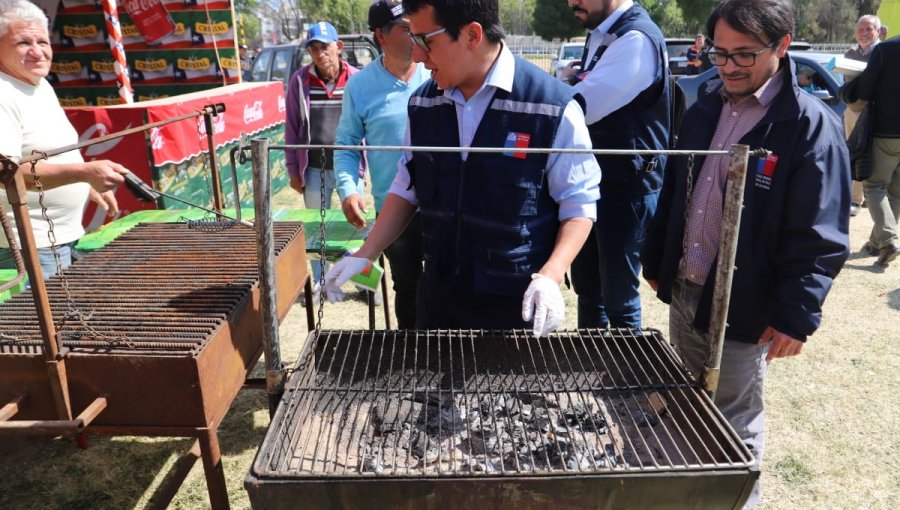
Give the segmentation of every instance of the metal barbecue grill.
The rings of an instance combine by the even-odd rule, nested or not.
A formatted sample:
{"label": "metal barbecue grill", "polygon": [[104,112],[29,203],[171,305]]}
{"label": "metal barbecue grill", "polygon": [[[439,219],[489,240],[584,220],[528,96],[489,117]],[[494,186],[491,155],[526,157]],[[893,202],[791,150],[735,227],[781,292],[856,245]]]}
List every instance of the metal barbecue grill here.
{"label": "metal barbecue grill", "polygon": [[254,508],[289,508],[301,501],[310,508],[371,508],[377,503],[377,508],[459,508],[469,504],[484,508],[625,508],[669,507],[736,508],[745,500],[757,477],[753,458],[700,387],[692,381],[661,334],[654,330],[584,330],[560,332],[538,340],[525,331],[439,331],[323,331],[311,334],[245,484]]}
{"label": "metal barbecue grill", "polygon": [[[58,333],[54,339],[65,367],[60,378],[74,410],[104,408],[93,420],[59,420],[55,385],[48,382],[43,337],[32,293],[23,293],[0,305],[0,403],[10,403],[0,410],[0,433],[76,433],[89,423],[91,433],[198,437],[213,506],[226,509],[228,502],[215,430],[263,349],[257,232],[241,226],[212,232],[191,230],[184,224],[139,224],[46,282],[47,293]],[[275,223],[273,227],[278,318],[285,315],[308,279],[302,223]]]}

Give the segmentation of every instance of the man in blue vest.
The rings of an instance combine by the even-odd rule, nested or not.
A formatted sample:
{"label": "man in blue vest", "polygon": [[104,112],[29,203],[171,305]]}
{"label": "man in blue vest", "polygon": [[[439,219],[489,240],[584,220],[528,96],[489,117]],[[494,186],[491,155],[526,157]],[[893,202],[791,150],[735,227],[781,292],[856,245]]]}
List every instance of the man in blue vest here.
{"label": "man in blue vest", "polygon": [[[569,5],[584,27],[590,30],[579,73],[571,69],[565,74],[585,103],[585,116],[594,149],[664,149],[668,147],[670,120],[668,63],[663,35],[642,7],[631,0],[569,0]],[[639,292],[640,253],[647,224],[654,214],[666,159],[662,156],[596,156],[604,175],[598,207],[598,217],[591,236],[572,265],[572,280],[578,299],[578,327],[641,327],[641,308]]]}
{"label": "man in blue vest", "polygon": [[535,335],[544,336],[563,323],[565,307],[559,287],[566,271],[589,234],[595,216],[600,174],[596,161],[588,154],[544,154],[520,152],[524,148],[590,148],[590,139],[573,90],[522,59],[514,57],[503,42],[497,0],[407,0],[402,3],[410,18],[410,34],[415,44],[413,58],[431,72],[431,80],[418,89],[409,101],[407,139],[412,146],[480,147],[507,147],[503,153],[406,152],[398,164],[398,172],[376,223],[364,246],[353,257],[345,257],[326,275],[326,290],[329,294],[354,275],[360,273],[402,232],[419,207],[425,265],[417,298],[417,328],[510,328],[532,327]]}

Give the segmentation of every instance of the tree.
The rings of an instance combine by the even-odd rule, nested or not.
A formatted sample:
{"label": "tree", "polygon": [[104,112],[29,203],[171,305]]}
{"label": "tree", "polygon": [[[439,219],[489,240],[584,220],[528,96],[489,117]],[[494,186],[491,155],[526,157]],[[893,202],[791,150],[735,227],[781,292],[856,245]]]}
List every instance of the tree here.
{"label": "tree", "polygon": [[680,8],[682,16],[687,28],[695,32],[699,31],[703,33],[706,21],[720,0],[677,0],[677,4]]}
{"label": "tree", "polygon": [[257,13],[260,6],[259,0],[235,0],[234,5],[235,11],[236,31],[239,43],[258,42],[261,38],[261,21]]}
{"label": "tree", "polygon": [[499,6],[501,22],[504,30],[507,34],[522,35],[531,35],[533,31],[531,24],[532,15],[535,8],[535,0],[500,0]]}
{"label": "tree", "polygon": [[372,0],[332,0],[325,2],[318,0],[297,0],[297,5],[304,15],[302,22],[309,23],[325,20],[333,24],[339,33],[355,33],[368,31],[367,22],[368,10]]}
{"label": "tree", "polygon": [[567,4],[566,0],[539,0],[535,6],[532,18],[532,27],[537,35],[547,40],[558,39],[569,39],[575,36],[584,35],[585,31]]}

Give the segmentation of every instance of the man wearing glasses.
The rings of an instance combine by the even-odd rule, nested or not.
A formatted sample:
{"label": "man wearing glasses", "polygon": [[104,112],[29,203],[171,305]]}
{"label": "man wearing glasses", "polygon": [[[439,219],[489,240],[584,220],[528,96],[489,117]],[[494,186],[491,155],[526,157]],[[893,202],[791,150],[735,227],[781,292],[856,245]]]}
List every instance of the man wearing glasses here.
{"label": "man wearing glasses", "polygon": [[591,148],[582,112],[569,87],[510,52],[503,42],[497,0],[405,0],[403,4],[410,18],[410,32],[414,42],[413,57],[431,72],[431,80],[417,90],[409,101],[407,139],[414,147],[500,147],[502,152],[406,152],[400,160],[397,174],[372,233],[354,257],[344,257],[326,276],[327,293],[363,269],[402,232],[419,207],[425,265],[418,290],[417,327],[421,329],[454,328],[510,329],[531,326],[536,336],[544,336],[563,324],[565,305],[559,288],[566,270],[589,234],[595,216],[600,171],[591,154],[521,153],[526,148]]}
{"label": "man wearing glasses", "polygon": [[[848,256],[848,232],[850,192],[849,159],[839,119],[819,100],[800,91],[787,50],[794,27],[794,16],[790,0],[724,0],[709,17],[706,28],[713,45],[708,55],[720,78],[706,83],[696,104],[686,112],[684,125],[693,127],[680,135],[678,150],[727,150],[733,143],[769,150],[768,155],[750,157],[718,390],[715,396],[716,404],[760,462],[764,443],[763,385],[769,361],[799,354],[807,337],[815,332],[821,322],[822,306],[834,279]],[[722,225],[723,199],[729,156],[700,156],[690,166],[687,157],[670,157],[656,215],[651,223],[642,255],[644,276],[661,300],[670,304],[670,339],[690,371],[699,379],[704,373],[709,350],[707,340],[717,251]],[[758,483],[745,508],[754,507],[759,497]]]}
{"label": "man wearing glasses", "polygon": [[[663,150],[668,148],[670,124],[669,76],[664,37],[645,9],[631,0],[568,0],[568,4],[584,27],[590,30],[581,64],[581,72],[570,77],[575,90],[584,99],[586,119],[594,149],[640,149]],[[598,208],[598,219],[587,242],[572,265],[572,282],[578,298],[578,327],[641,328],[640,275],[640,252],[646,227],[655,211],[666,159],[664,155],[650,156],[597,155],[597,160],[604,174]]]}

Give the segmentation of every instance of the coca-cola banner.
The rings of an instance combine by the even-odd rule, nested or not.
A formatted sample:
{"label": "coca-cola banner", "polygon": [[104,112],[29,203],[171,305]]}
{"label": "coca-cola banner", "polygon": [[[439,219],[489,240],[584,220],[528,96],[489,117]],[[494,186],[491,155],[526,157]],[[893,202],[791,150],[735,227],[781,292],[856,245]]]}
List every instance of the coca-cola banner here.
{"label": "coca-cola banner", "polygon": [[[243,132],[250,135],[284,122],[284,112],[285,104],[283,87],[280,82],[264,82],[239,84],[218,89],[213,97],[208,91],[153,101],[153,107],[147,110],[147,121],[151,123],[194,112],[213,102],[225,104],[226,111],[215,118],[213,126],[216,142],[222,144],[237,140]],[[153,164],[157,166],[183,161],[206,150],[205,127],[202,117],[166,125],[151,132],[150,142]]]}

